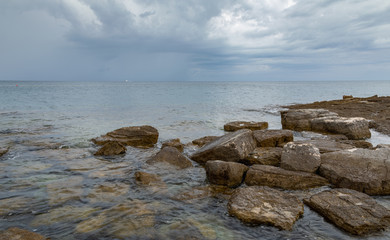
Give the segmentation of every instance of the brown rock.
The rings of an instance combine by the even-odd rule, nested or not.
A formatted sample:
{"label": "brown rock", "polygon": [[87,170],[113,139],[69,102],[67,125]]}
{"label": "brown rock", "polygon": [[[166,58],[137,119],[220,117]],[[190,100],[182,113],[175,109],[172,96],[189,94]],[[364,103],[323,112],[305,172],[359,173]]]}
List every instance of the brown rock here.
{"label": "brown rock", "polygon": [[343,100],[353,99],[353,96],[351,95],[343,95]]}
{"label": "brown rock", "polygon": [[98,145],[103,145],[108,142],[116,141],[126,146],[140,147],[144,148],[145,147],[153,147],[155,143],[157,143],[159,132],[153,127],[149,126],[142,126],[124,127],[110,132],[103,136],[92,139],[93,142]]}
{"label": "brown rock", "polygon": [[256,143],[252,135],[252,130],[243,129],[235,132],[229,133],[206,145],[195,152],[190,158],[199,163],[203,164],[210,160],[219,160],[233,162],[237,162],[240,160],[245,158],[249,153],[253,151],[256,146]]}
{"label": "brown rock", "polygon": [[258,130],[267,129],[268,127],[268,123],[266,122],[253,122],[237,121],[233,121],[235,122],[230,122],[224,125],[224,130],[227,131],[236,131],[242,129]]}
{"label": "brown rock", "polygon": [[353,146],[357,148],[360,148],[373,149],[373,145],[369,142],[362,140],[339,140],[341,141],[337,141],[343,144],[348,144]]}
{"label": "brown rock", "polygon": [[184,146],[180,141],[180,139],[176,138],[178,139],[173,139],[166,141],[162,143],[162,147],[161,148],[167,147],[168,146],[177,148],[180,152],[183,152],[184,148]]}
{"label": "brown rock", "polygon": [[326,179],[314,174],[305,172],[293,171],[284,170],[284,169],[272,166],[262,165],[252,165],[246,174],[245,183],[249,186],[256,185],[260,186],[264,186],[275,187],[290,190],[297,190],[313,188],[330,184]]}
{"label": "brown rock", "polygon": [[207,178],[211,184],[224,185],[230,187],[237,187],[242,183],[244,175],[248,169],[248,167],[242,164],[234,162],[225,162],[223,161],[216,160],[212,161],[208,161],[205,166]]}
{"label": "brown rock", "polygon": [[300,141],[295,142],[300,144],[303,143],[304,143],[310,144],[318,148],[321,154],[324,153],[337,151],[351,149],[355,148],[353,145],[349,144],[348,145],[346,141],[344,144],[344,141],[338,141],[322,139],[314,139],[316,140]]}
{"label": "brown rock", "polygon": [[293,132],[289,130],[258,130],[253,132],[253,135],[257,143],[258,148],[259,147],[282,147],[287,143],[293,141]]}
{"label": "brown rock", "polygon": [[315,118],[310,121],[312,131],[329,133],[342,134],[348,137],[348,139],[357,140],[369,138],[371,137],[371,133],[369,129],[369,123],[366,119],[362,118],[354,118],[332,117],[323,117],[319,118]]}
{"label": "brown rock", "polygon": [[97,156],[105,156],[118,155],[126,153],[127,148],[120,143],[115,141],[111,141],[104,144],[94,155]]}
{"label": "brown rock", "polygon": [[304,212],[304,207],[302,202],[293,195],[280,191],[266,187],[247,187],[245,188],[239,188],[235,190],[229,201],[228,206],[229,214],[235,216],[242,221],[246,223],[257,224],[264,224],[271,225],[284,230],[292,230],[294,224]]}
{"label": "brown rock", "polygon": [[0,148],[0,157],[7,153],[8,152],[8,148]]}
{"label": "brown rock", "polygon": [[176,148],[172,147],[165,147],[153,157],[147,161],[147,163],[152,164],[159,162],[164,162],[177,167],[177,168],[182,169],[190,167],[192,167],[192,164],[190,160],[179,152]]}
{"label": "brown rock", "polygon": [[292,109],[285,111],[281,111],[281,118],[282,128],[284,129],[288,129],[296,131],[311,131],[312,127],[311,126],[311,120],[315,118],[324,117],[331,117],[338,116],[337,114],[324,109]]}
{"label": "brown rock", "polygon": [[6,230],[0,231],[0,240],[44,240],[49,239],[37,233],[15,227],[11,227],[13,228],[9,228]]}
{"label": "brown rock", "polygon": [[309,199],[305,200],[305,203],[338,227],[346,231],[356,235],[361,235],[375,232],[383,230],[390,226],[390,211],[378,203],[372,198],[365,194],[349,189],[332,189],[334,190],[324,191],[312,196]]}
{"label": "brown rock", "polygon": [[197,146],[202,147],[207,144],[214,141],[219,138],[221,137],[218,136],[207,136],[197,139],[193,140],[192,143]]}
{"label": "brown rock", "polygon": [[284,146],[281,157],[281,165],[280,163],[281,168],[288,170],[299,171],[309,172],[313,173],[317,170],[321,163],[321,157],[319,149],[314,146],[314,145],[306,143],[298,143],[290,142]]}
{"label": "brown rock", "polygon": [[280,164],[281,156],[282,152],[282,148],[276,147],[259,147],[261,148],[257,148],[252,152],[243,160],[241,162],[247,165],[252,165],[257,164],[266,165],[279,166]]}
{"label": "brown rock", "polygon": [[162,183],[162,181],[160,177],[154,174],[149,173],[145,172],[137,171],[134,175],[137,182],[142,184],[145,185],[149,185]]}

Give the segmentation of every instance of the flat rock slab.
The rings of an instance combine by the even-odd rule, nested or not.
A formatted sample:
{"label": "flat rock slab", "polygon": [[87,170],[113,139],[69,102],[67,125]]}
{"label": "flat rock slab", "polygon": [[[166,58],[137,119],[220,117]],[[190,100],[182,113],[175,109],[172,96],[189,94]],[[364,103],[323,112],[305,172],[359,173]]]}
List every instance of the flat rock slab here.
{"label": "flat rock slab", "polygon": [[49,238],[47,238],[37,233],[15,227],[13,227],[6,230],[0,231],[0,240],[45,240]]}
{"label": "flat rock slab", "polygon": [[281,111],[281,118],[282,128],[284,129],[288,129],[296,131],[311,131],[312,129],[311,124],[311,120],[315,118],[324,117],[336,117],[339,115],[337,114],[324,109],[291,109],[286,111]]}
{"label": "flat rock slab", "polygon": [[281,156],[283,149],[279,147],[258,147],[252,152],[243,160],[241,162],[247,165],[251,165],[258,164],[265,165],[280,166]]}
{"label": "flat rock slab", "polygon": [[197,139],[193,140],[192,143],[197,146],[202,147],[207,144],[216,140],[221,137],[218,136],[207,136]]}
{"label": "flat rock slab", "polygon": [[302,202],[294,196],[288,193],[266,187],[248,187],[244,188],[239,188],[234,191],[228,203],[228,208],[229,214],[234,216],[246,223],[255,224],[264,224],[271,225],[283,230],[292,230],[294,224],[304,212],[304,207]]}
{"label": "flat rock slab", "polygon": [[282,147],[287,143],[293,141],[293,132],[289,130],[258,130],[253,132],[253,135],[257,143],[258,148],[259,147]]}
{"label": "flat rock slab", "polygon": [[173,139],[166,141],[162,143],[162,147],[161,148],[167,147],[168,146],[177,148],[180,152],[183,152],[184,148],[184,143],[183,145],[178,137],[177,139]]}
{"label": "flat rock slab", "polygon": [[316,118],[311,120],[311,125],[312,131],[329,133],[342,134],[348,137],[348,139],[355,140],[359,140],[369,138],[371,137],[371,133],[369,129],[369,121],[363,118],[354,118],[332,117],[323,117],[321,118]]}
{"label": "flat rock slab", "polygon": [[244,174],[246,173],[249,168],[243,164],[238,163],[234,162],[227,162],[216,160],[214,161],[208,161],[205,166],[207,178],[211,184],[222,185],[230,187],[236,187],[240,185],[243,181]]}
{"label": "flat rock slab", "polygon": [[224,130],[227,131],[236,131],[242,129],[258,130],[267,129],[268,127],[268,123],[266,122],[253,122],[237,121],[233,121],[235,122],[230,122],[224,125]]}
{"label": "flat rock slab", "polygon": [[282,152],[281,159],[281,165],[280,163],[281,168],[288,170],[309,172],[313,173],[317,170],[321,163],[321,157],[319,149],[313,145],[309,143],[300,143],[290,142],[285,145]]}
{"label": "flat rock slab", "polygon": [[96,138],[92,139],[93,142],[98,145],[103,145],[108,142],[115,141],[127,146],[139,147],[144,148],[153,147],[157,142],[159,134],[157,129],[151,126],[145,126],[140,126],[126,127],[118,129]]}
{"label": "flat rock slab", "polygon": [[146,162],[150,164],[159,163],[167,163],[180,169],[189,168],[187,167],[192,167],[192,165],[191,161],[177,150],[177,148],[171,147],[165,147],[153,157]]}
{"label": "flat rock slab", "polygon": [[197,150],[191,157],[191,159],[201,164],[205,164],[208,160],[220,160],[230,162],[237,162],[245,158],[251,152],[255,149],[256,143],[252,135],[252,131],[247,129],[242,129],[225,135],[212,142]]}
{"label": "flat rock slab", "polygon": [[386,148],[380,148],[375,150],[363,149],[354,149],[328,153],[322,154],[321,159],[322,163],[319,169],[319,174],[327,179],[337,187],[353,189],[371,195],[386,195],[390,194],[390,149]]}
{"label": "flat rock slab", "polygon": [[114,141],[112,141],[104,144],[94,155],[97,156],[107,156],[118,155],[126,153],[126,147],[122,144],[118,142]]}
{"label": "flat rock slab", "polygon": [[[313,139],[315,140],[302,141],[298,141],[295,143],[307,143],[312,145],[319,149],[319,151],[321,154],[323,153],[339,151],[344,150],[356,148],[353,145],[341,142],[338,142],[334,140],[320,139]],[[346,140],[349,141],[351,140]]]}
{"label": "flat rock slab", "polygon": [[249,186],[255,185],[260,186],[264,186],[280,188],[288,190],[299,190],[313,188],[322,186],[329,185],[329,182],[324,178],[314,174],[305,172],[291,171],[286,170],[277,167],[264,165],[253,165],[247,172],[245,180],[245,183]]}
{"label": "flat rock slab", "polygon": [[323,216],[338,227],[350,233],[357,235],[361,235],[375,232],[383,230],[390,226],[390,211],[381,205],[377,203],[374,199],[363,193],[348,189],[332,189],[334,190],[324,191],[312,196],[308,199],[303,200],[308,206]]}

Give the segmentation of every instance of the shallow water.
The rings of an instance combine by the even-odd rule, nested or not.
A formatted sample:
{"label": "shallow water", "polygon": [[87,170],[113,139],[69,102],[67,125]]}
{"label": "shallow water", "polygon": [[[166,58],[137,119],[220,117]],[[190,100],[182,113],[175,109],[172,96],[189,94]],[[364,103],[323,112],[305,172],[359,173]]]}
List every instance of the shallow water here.
{"label": "shallow water", "polygon": [[[36,231],[53,239],[187,239],[279,239],[361,239],[345,233],[327,222],[320,216],[306,207],[304,215],[295,225],[293,232],[281,231],[269,226],[249,226],[228,215],[226,207],[229,191],[222,189],[210,189],[206,183],[204,169],[195,163],[193,168],[179,170],[163,165],[149,165],[144,162],[157,152],[162,141],[178,137],[185,143],[206,135],[223,135],[223,123],[235,120],[269,121],[270,128],[281,128],[279,112],[282,105],[340,98],[344,95],[365,96],[389,94],[390,82],[283,82],[227,83],[214,82],[200,83],[187,82],[177,83],[145,83],[131,82],[127,83],[27,82],[10,82],[0,82],[0,146],[10,146],[9,152],[0,159],[0,229],[16,226]],[[160,132],[159,144],[153,149],[138,149],[129,147],[126,155],[110,158],[94,157],[93,153],[98,149],[88,140],[119,127],[145,124],[155,126]],[[164,183],[157,186],[139,186],[134,179],[134,172],[140,170],[158,174]],[[390,143],[389,137],[373,132],[372,143]],[[390,230],[376,235],[370,235],[367,239],[390,239]],[[390,197],[375,197],[382,204],[390,208]],[[185,151],[189,155],[196,148],[188,145]]]}

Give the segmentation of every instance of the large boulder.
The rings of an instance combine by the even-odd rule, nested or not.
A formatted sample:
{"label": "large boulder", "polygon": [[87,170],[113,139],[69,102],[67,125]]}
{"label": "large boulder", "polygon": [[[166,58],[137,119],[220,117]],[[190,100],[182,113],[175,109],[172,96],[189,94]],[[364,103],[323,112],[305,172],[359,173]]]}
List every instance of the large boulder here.
{"label": "large boulder", "polygon": [[288,193],[266,187],[256,187],[239,188],[235,190],[228,203],[228,208],[229,214],[234,216],[246,223],[255,224],[264,224],[271,225],[283,230],[292,230],[294,224],[304,212],[304,207],[302,202],[294,196]]}
{"label": "large boulder", "polygon": [[322,163],[319,169],[319,174],[327,179],[336,186],[342,188],[348,188],[363,192],[370,195],[386,195],[390,194],[390,149],[386,148],[379,148],[375,150],[363,149],[354,149],[328,153],[322,154],[321,159]]}
{"label": "large boulder", "polygon": [[192,143],[197,146],[202,147],[207,144],[214,141],[219,138],[221,137],[218,136],[207,136],[197,139],[193,140]]}
{"label": "large boulder", "polygon": [[0,240],[44,240],[49,239],[37,233],[22,229],[15,227],[11,227],[13,228],[9,228],[6,230],[0,231]]}
{"label": "large boulder", "polygon": [[287,143],[293,141],[293,132],[289,130],[258,130],[253,132],[253,135],[257,143],[258,148],[259,147],[282,147]]}
{"label": "large boulder", "polygon": [[317,132],[333,133],[338,134],[342,134],[348,137],[348,139],[356,140],[369,138],[371,137],[371,133],[369,129],[369,123],[367,119],[361,118],[355,118],[333,117],[323,117],[319,118],[311,119],[311,130]]}
{"label": "large boulder", "polygon": [[243,159],[251,152],[255,149],[256,143],[252,135],[252,131],[247,129],[243,129],[235,132],[229,133],[223,136],[199,149],[191,156],[191,159],[201,164],[203,164],[210,160],[219,160],[231,162],[237,162],[242,159]]}
{"label": "large boulder", "polygon": [[94,155],[97,156],[107,156],[118,155],[126,153],[126,147],[120,143],[115,141],[111,141],[104,144]]}
{"label": "large boulder", "polygon": [[115,141],[127,146],[139,147],[144,148],[153,147],[157,142],[159,134],[157,129],[151,126],[145,126],[141,126],[125,127],[118,129],[96,138],[92,139],[93,142],[98,145],[103,145],[108,142]]}
{"label": "large boulder", "polygon": [[310,144],[314,146],[319,149],[320,154],[324,153],[338,151],[356,148],[353,145],[342,142],[334,141],[335,140],[321,139],[313,139],[315,140],[300,141],[294,142],[297,143],[305,143]]}
{"label": "large boulder", "polygon": [[168,140],[162,143],[162,147],[161,148],[167,147],[168,146],[177,148],[180,152],[183,152],[184,148],[184,144],[181,143],[179,138],[175,139]]}
{"label": "large boulder", "polygon": [[230,187],[237,187],[242,183],[244,175],[247,171],[248,167],[243,164],[238,163],[234,162],[227,162],[216,160],[214,161],[208,161],[205,166],[207,178],[210,183],[218,185],[224,185]]}
{"label": "large boulder", "polygon": [[306,143],[298,143],[290,142],[284,146],[283,151],[281,157],[281,165],[280,163],[281,168],[288,170],[299,171],[309,172],[313,173],[317,170],[321,163],[321,157],[319,149],[314,146],[314,145]]}
{"label": "large boulder", "polygon": [[177,148],[171,147],[165,147],[157,153],[157,154],[147,161],[148,164],[161,163],[167,163],[180,169],[191,167],[192,165],[191,161],[177,150]]}
{"label": "large boulder", "polygon": [[268,127],[268,123],[266,122],[253,122],[237,121],[233,121],[235,122],[230,122],[224,125],[224,130],[227,131],[236,131],[242,129],[258,130],[267,129]]}
{"label": "large boulder", "polygon": [[283,149],[279,147],[258,147],[252,152],[243,160],[239,161],[247,165],[250,165],[259,164],[265,165],[280,166],[281,156]]}
{"label": "large boulder", "polygon": [[291,109],[286,111],[281,111],[281,118],[282,128],[284,129],[288,129],[296,131],[311,131],[312,127],[311,126],[311,120],[315,118],[324,117],[336,117],[339,115],[337,114],[324,109]]}
{"label": "large boulder", "polygon": [[390,211],[381,205],[377,203],[374,199],[363,193],[348,189],[332,189],[334,190],[324,191],[314,195],[309,198],[304,200],[306,204],[338,227],[350,233],[357,235],[361,235],[369,233],[372,233],[383,230],[390,226]]}
{"label": "large boulder", "polygon": [[290,171],[280,168],[272,166],[262,165],[252,165],[246,174],[245,183],[249,186],[255,185],[262,186],[275,187],[284,189],[289,190],[297,190],[313,188],[328,185],[329,183],[326,179],[317,175],[311,173],[295,171]]}

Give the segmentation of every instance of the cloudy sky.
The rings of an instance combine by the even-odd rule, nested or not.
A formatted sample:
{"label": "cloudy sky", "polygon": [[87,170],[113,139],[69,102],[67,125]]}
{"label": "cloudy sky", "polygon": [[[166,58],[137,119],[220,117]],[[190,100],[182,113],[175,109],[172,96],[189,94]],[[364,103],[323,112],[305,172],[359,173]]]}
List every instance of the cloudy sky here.
{"label": "cloudy sky", "polygon": [[199,80],[238,80],[255,81],[278,80],[390,80],[390,1],[384,0],[228,0],[8,0],[1,0],[0,5],[0,80],[99,80],[116,81],[171,80],[176,81]]}

